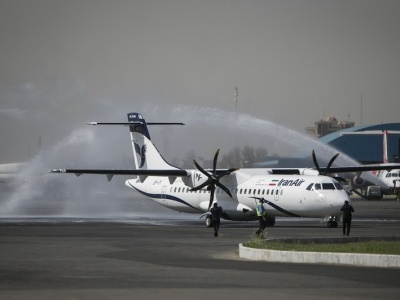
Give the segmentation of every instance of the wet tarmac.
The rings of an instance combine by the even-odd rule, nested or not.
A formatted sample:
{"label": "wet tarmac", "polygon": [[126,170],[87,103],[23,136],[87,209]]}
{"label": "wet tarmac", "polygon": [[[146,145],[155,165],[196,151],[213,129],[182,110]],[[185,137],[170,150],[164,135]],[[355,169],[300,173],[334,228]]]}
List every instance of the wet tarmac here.
{"label": "wet tarmac", "polygon": [[[205,228],[203,221],[196,216],[183,214],[157,215],[142,213],[123,218],[74,218],[49,216],[0,219],[0,299],[140,299],[201,299],[211,297],[221,299],[249,299],[256,297],[285,299],[398,299],[400,292],[398,281],[400,270],[316,264],[296,264],[255,262],[238,259],[238,244],[249,240],[258,225],[254,222],[238,222],[222,221],[219,238],[215,238],[211,229]],[[393,200],[369,201],[356,199],[352,202],[355,209],[351,236],[398,236],[400,228],[400,203]],[[341,228],[328,228],[317,219],[288,219],[282,218],[277,220],[275,227],[267,229],[267,237],[285,238],[294,237],[332,237],[341,236]]]}

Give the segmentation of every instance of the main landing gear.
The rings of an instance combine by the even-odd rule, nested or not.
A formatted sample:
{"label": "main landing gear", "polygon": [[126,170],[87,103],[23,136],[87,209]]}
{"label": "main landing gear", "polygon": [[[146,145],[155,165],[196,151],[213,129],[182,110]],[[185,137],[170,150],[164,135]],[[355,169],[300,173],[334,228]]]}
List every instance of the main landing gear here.
{"label": "main landing gear", "polygon": [[[275,224],[275,217],[271,216],[267,216],[265,220],[267,228],[268,227],[273,227]],[[212,215],[206,215],[205,218],[205,225],[208,229],[209,228],[213,227],[213,222],[211,216]],[[337,228],[337,223],[336,226]]]}
{"label": "main landing gear", "polygon": [[210,215],[207,215],[205,218],[205,224],[207,228],[209,228],[213,227],[213,223],[212,219]]}

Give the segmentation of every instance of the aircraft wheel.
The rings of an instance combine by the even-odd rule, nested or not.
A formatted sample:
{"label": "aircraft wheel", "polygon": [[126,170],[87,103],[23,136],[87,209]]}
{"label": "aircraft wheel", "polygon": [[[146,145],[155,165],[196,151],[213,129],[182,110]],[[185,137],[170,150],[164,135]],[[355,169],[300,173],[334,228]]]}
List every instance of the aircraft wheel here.
{"label": "aircraft wheel", "polygon": [[275,224],[275,217],[269,217],[267,216],[265,221],[268,228],[269,227],[273,227]]}
{"label": "aircraft wheel", "polygon": [[205,220],[205,224],[207,228],[209,228],[213,227],[213,223],[211,217],[212,216],[206,216]]}
{"label": "aircraft wheel", "polygon": [[330,228],[334,227],[333,226],[332,221],[328,221],[327,223],[327,227]]}

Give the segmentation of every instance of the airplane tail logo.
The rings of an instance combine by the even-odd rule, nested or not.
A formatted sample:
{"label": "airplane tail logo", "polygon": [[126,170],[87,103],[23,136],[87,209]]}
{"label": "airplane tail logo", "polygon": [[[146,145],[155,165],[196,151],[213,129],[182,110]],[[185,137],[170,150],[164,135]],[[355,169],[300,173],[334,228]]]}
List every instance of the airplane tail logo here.
{"label": "airplane tail logo", "polygon": [[136,169],[166,169],[164,170],[179,169],[166,162],[157,149],[151,140],[147,125],[165,125],[176,124],[174,123],[147,123],[141,114],[137,113],[128,113],[128,123],[133,123],[129,126],[134,159]]}

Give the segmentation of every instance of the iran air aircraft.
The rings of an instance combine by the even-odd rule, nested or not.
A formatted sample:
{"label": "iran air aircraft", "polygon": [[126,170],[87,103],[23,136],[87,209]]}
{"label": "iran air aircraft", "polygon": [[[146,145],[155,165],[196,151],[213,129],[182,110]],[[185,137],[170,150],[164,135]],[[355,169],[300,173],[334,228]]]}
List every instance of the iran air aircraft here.
{"label": "iran air aircraft", "polygon": [[129,126],[135,166],[135,170],[95,169],[55,169],[49,172],[56,173],[73,173],[78,176],[85,174],[105,174],[110,182],[114,175],[128,175],[133,177],[125,182],[126,186],[168,208],[181,212],[198,214],[205,218],[207,227],[212,225],[209,210],[214,202],[223,208],[223,218],[228,220],[243,221],[257,220],[256,206],[260,198],[264,198],[266,202],[265,206],[268,217],[267,222],[269,226],[275,225],[275,216],[292,217],[308,217],[323,218],[327,223],[328,227],[337,227],[341,213],[340,209],[346,200],[351,202],[349,196],[338,181],[326,174],[341,171],[345,172],[371,170],[366,167],[355,167],[335,168],[331,166],[337,154],[331,160],[326,168],[320,168],[313,152],[313,156],[316,169],[279,169],[243,168],[217,169],[218,150],[215,155],[212,169],[204,169],[194,160],[195,169],[183,169],[173,166],[164,160],[151,140],[148,129],[149,125],[185,125],[181,123],[156,123],[146,122],[140,113],[128,113],[128,122],[122,123],[109,123],[89,122],[88,125],[122,125]]}
{"label": "iran air aircraft", "polygon": [[[389,162],[388,147],[388,135],[393,134],[400,135],[400,131],[392,130],[369,130],[371,131],[347,132],[342,132],[341,135],[382,135],[383,137],[382,141],[383,141],[382,151],[383,155],[382,162],[381,166],[385,166],[388,168],[381,170],[373,170],[371,173],[379,179],[383,183],[377,185],[381,187],[382,193],[389,194],[393,194],[396,189],[400,188],[400,169],[398,169],[398,164],[392,163]],[[357,179],[362,178],[362,173],[361,175],[356,177],[352,180],[354,187],[361,187],[366,186],[371,184],[370,180],[366,182],[363,179],[359,180]]]}

